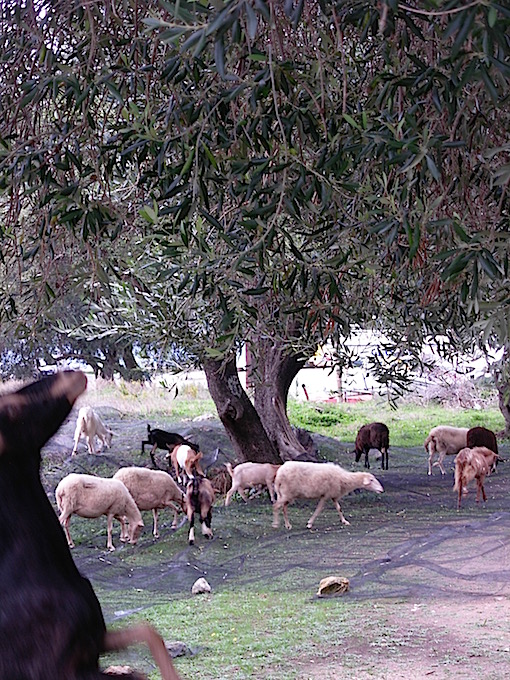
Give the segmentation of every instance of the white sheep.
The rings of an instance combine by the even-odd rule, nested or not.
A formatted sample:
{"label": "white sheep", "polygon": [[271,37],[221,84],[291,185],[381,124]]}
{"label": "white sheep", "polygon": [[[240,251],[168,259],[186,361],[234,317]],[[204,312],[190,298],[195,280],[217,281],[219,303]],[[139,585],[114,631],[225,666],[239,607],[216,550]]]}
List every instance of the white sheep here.
{"label": "white sheep", "polygon": [[[121,541],[128,541],[135,545],[144,524],[139,510],[125,485],[120,480],[103,478],[90,475],[71,473],[60,481],[55,492],[57,506],[61,513],[59,519],[63,527],[70,547],[74,547],[69,531],[69,525],[70,519],[73,514],[86,518],[96,518],[107,514],[107,549],[115,550],[112,540],[112,525],[114,516],[121,524]],[[129,532],[126,527],[126,518],[129,524]]]}
{"label": "white sheep", "polygon": [[74,438],[74,446],[72,452],[72,456],[77,453],[79,439],[83,436],[87,442],[89,452],[92,454],[96,453],[95,446],[95,438],[97,437],[100,441],[100,452],[105,445],[109,449],[112,440],[113,432],[105,426],[98,414],[89,406],[85,406],[79,409]]}
{"label": "white sheep", "polygon": [[267,487],[270,495],[271,502],[275,501],[274,492],[274,480],[277,472],[280,466],[268,463],[256,463],[250,462],[242,463],[233,468],[229,461],[225,465],[232,479],[232,485],[225,498],[225,506],[229,505],[233,494],[238,491],[245,502],[247,502],[247,498],[244,491],[245,489],[262,485]]}
{"label": "white sheep", "polygon": [[[443,460],[446,455],[454,455],[467,446],[467,435],[469,428],[462,428],[440,425],[431,429],[424,443],[424,446],[429,455],[428,464],[428,475],[432,475],[432,467],[439,466],[442,475],[446,474],[443,465]],[[433,459],[438,454],[438,460],[432,464]]]}
{"label": "white sheep", "polygon": [[307,523],[307,528],[312,528],[314,521],[322,510],[326,500],[331,499],[334,503],[343,524],[349,524],[342,514],[339,499],[355,489],[363,489],[379,493],[383,492],[383,487],[380,483],[370,472],[350,472],[333,463],[320,463],[288,461],[281,466],[276,475],[275,484],[277,499],[273,506],[273,528],[279,528],[279,510],[283,510],[286,528],[291,530],[291,525],[288,519],[287,510],[288,504],[298,498],[319,498],[319,502],[315,511]]}
{"label": "white sheep", "polygon": [[144,511],[153,510],[153,532],[154,538],[159,538],[158,527],[158,510],[169,507],[173,512],[172,530],[176,528],[178,511],[186,512],[184,494],[169,474],[161,470],[153,470],[141,467],[126,467],[120,469],[113,475],[113,479],[119,479],[127,488],[139,509]]}

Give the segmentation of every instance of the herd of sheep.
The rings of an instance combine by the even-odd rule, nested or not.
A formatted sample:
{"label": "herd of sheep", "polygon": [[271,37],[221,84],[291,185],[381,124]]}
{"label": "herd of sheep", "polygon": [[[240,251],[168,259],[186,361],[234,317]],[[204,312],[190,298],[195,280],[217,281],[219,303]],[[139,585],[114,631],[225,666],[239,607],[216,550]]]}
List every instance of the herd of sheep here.
{"label": "herd of sheep", "polygon": [[[158,510],[169,507],[173,513],[172,529],[176,528],[179,511],[186,514],[190,524],[189,543],[194,544],[194,515],[199,515],[204,536],[212,538],[211,521],[216,492],[201,468],[202,455],[198,446],[181,435],[148,427],[147,440],[142,441],[142,453],[146,444],[153,446],[150,453],[153,464],[156,447],[165,450],[169,468],[173,469],[177,483],[168,472],[140,467],[120,468],[111,479],[73,473],[61,480],[55,492],[60,518],[69,546],[74,547],[69,530],[70,517],[75,514],[89,519],[107,515],[107,548],[113,551],[112,524],[115,517],[121,524],[121,541],[136,544],[143,526],[141,511],[153,510],[153,536],[158,539]],[[273,508],[273,527],[278,529],[281,510],[287,529],[291,529],[287,506],[298,498],[318,499],[318,505],[306,525],[310,529],[328,499],[333,502],[343,524],[349,524],[341,512],[340,499],[352,491],[360,489],[377,493],[383,492],[383,485],[370,472],[352,472],[332,463],[300,462],[288,461],[280,465],[246,462],[233,467],[228,461],[226,467],[231,479],[231,486],[225,496],[225,506],[229,505],[235,491],[246,501],[246,490],[261,486],[267,488]],[[429,455],[428,475],[436,465],[444,475],[444,456],[456,454],[454,490],[458,493],[458,507],[470,481],[475,479],[477,484],[477,502],[481,495],[485,501],[484,478],[498,462],[498,450],[495,434],[483,427],[467,428],[437,426],[431,430],[425,441],[425,448]],[[384,423],[374,422],[360,427],[355,442],[355,461],[359,461],[364,453],[364,468],[369,468],[369,450],[376,449],[381,452],[381,469],[388,469],[389,449],[389,429]],[[80,438],[85,437],[89,452],[94,453],[97,438],[100,449],[111,446],[112,433],[92,408],[87,406],[79,410],[75,431],[73,455],[76,454]]]}
{"label": "herd of sheep", "polygon": [[[214,501],[214,491],[209,480],[197,471],[201,458],[193,446],[170,437],[166,455],[169,461],[176,446],[183,447],[178,456],[174,454],[181,475],[193,475],[181,491],[168,473],[138,468],[121,470],[111,479],[70,475],[57,486],[57,495],[67,539],[41,482],[41,449],[57,431],[86,387],[86,376],[78,371],[63,371],[0,397],[0,511],[9,521],[0,522],[0,678],[93,680],[117,674],[117,669],[99,669],[100,655],[141,643],[147,645],[163,680],[180,680],[160,633],[147,623],[107,630],[99,601],[89,580],[80,573],[70,553],[68,521],[73,513],[96,517],[100,504],[104,513],[120,519],[124,538],[135,542],[142,526],[141,509],[158,509],[167,503],[177,511],[185,507],[190,523],[190,541],[193,537],[193,513],[200,514],[205,535],[211,536],[211,508]],[[327,499],[332,498],[343,522],[339,499],[354,488],[367,488],[377,493],[383,491],[380,483],[369,472],[350,472],[330,463],[286,462],[272,471],[244,463],[230,470],[237,490],[244,490],[260,479],[266,486],[271,477],[276,495],[273,505],[275,525],[282,509],[288,527],[287,505],[297,497],[318,498],[320,502],[307,525],[311,525]],[[452,430],[435,428],[426,440],[429,456],[456,453],[455,486],[460,500],[468,483],[476,478],[479,493],[485,498],[483,480],[498,460],[493,433],[480,427],[458,433],[455,445]],[[110,445],[108,431],[90,411],[79,419],[78,440],[83,434],[93,451],[98,433],[103,446]],[[160,489],[161,500],[154,504],[155,479],[160,478],[175,495],[173,501]],[[118,488],[123,500],[115,510],[111,505],[113,493],[100,491],[103,484]],[[127,668],[125,677],[141,678],[136,671]],[[85,421],[93,423],[94,433],[81,426]],[[384,431],[384,427],[369,427],[363,432]],[[153,532],[157,535],[157,516],[155,512]],[[89,502],[96,497],[96,507]]]}

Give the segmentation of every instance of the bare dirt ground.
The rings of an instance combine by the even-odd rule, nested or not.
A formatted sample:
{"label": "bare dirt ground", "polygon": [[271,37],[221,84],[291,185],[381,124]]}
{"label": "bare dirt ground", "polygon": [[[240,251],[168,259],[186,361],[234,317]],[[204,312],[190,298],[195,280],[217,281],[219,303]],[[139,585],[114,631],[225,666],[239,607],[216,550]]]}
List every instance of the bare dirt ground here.
{"label": "bare dirt ground", "polygon": [[[271,529],[271,507],[264,497],[225,508],[219,503],[215,509],[213,524],[216,539],[199,547],[188,547],[186,526],[174,534],[170,531],[171,515],[161,520],[161,540],[157,548],[147,529],[135,551],[106,554],[104,529],[91,536],[89,520],[72,519],[71,530],[77,546],[73,556],[82,571],[102,593],[115,592],[103,604],[107,621],[115,620],[120,610],[132,607],[134,589],[141,607],[161,602],[169,594],[187,591],[198,576],[205,574],[215,588],[267,584],[271,588],[308,590],[312,599],[321,578],[335,573],[350,578],[350,591],[342,597],[352,606],[350,634],[344,635],[325,653],[312,649],[294,660],[296,678],[314,680],[423,679],[445,680],[451,678],[497,680],[510,676],[510,461],[499,465],[497,473],[486,480],[487,504],[475,505],[473,488],[457,512],[451,460],[444,478],[436,468],[432,477],[428,476],[424,449],[390,447],[390,470],[382,471],[372,455],[372,470],[385,487],[385,494],[351,494],[341,506],[351,525],[341,526],[333,506],[322,512],[311,532],[304,527],[315,506],[298,502],[289,509],[293,530]],[[73,415],[43,452],[45,464],[44,480],[50,498],[58,480],[71,471],[94,472],[106,476],[125,464],[149,465],[149,458],[140,456],[140,445],[146,431],[146,422],[127,418],[113,411],[104,414],[117,434],[111,450],[102,456],[89,456],[81,443],[79,456],[69,459],[75,420]],[[195,437],[207,454],[219,446],[228,459],[232,450],[219,423],[153,423]],[[352,445],[317,436],[321,455],[353,470]],[[508,447],[502,446],[501,453],[508,456]]]}

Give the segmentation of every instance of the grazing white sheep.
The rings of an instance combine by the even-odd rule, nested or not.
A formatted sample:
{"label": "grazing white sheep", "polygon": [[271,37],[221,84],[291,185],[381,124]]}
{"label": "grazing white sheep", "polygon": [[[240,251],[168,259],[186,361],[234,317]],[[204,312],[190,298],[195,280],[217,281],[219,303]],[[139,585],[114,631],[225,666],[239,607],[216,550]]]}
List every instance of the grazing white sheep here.
{"label": "grazing white sheep", "polygon": [[[424,443],[424,446],[429,455],[428,464],[428,475],[432,475],[432,467],[439,466],[442,475],[446,474],[443,465],[443,460],[446,455],[454,455],[467,446],[467,433],[470,428],[462,428],[440,425],[431,429]],[[438,460],[433,463],[433,459],[437,454]]]}
{"label": "grazing white sheep", "polygon": [[79,439],[83,436],[86,440],[89,452],[92,454],[96,453],[95,444],[95,437],[99,439],[100,443],[99,452],[105,446],[109,449],[112,440],[113,432],[105,426],[98,414],[89,406],[85,406],[79,409],[74,438],[74,446],[72,452],[72,456],[77,453]]}
{"label": "grazing white sheep", "polygon": [[272,503],[275,499],[274,492],[274,480],[280,465],[265,463],[256,463],[250,462],[242,463],[233,468],[229,461],[225,465],[232,479],[232,485],[225,498],[225,506],[229,505],[233,494],[238,491],[245,502],[247,502],[247,498],[244,491],[245,489],[262,485],[267,487],[270,497]]}
{"label": "grazing white sheep", "polygon": [[380,483],[370,472],[350,472],[333,463],[320,463],[288,461],[281,466],[276,475],[275,484],[277,499],[273,506],[273,528],[279,528],[279,512],[282,508],[286,529],[291,529],[291,525],[288,519],[287,510],[288,504],[298,498],[320,498],[316,509],[307,524],[307,528],[312,528],[314,521],[322,510],[326,500],[331,499],[334,503],[343,524],[349,524],[342,514],[339,499],[355,489],[363,489],[379,493],[383,492],[383,487]]}
{"label": "grazing white sheep", "polygon": [[460,509],[462,495],[467,495],[467,485],[472,479],[476,479],[477,487],[476,502],[478,502],[482,493],[484,503],[487,499],[484,487],[485,476],[489,474],[494,463],[498,456],[491,450],[486,447],[480,446],[471,448],[463,448],[458,454],[455,459],[455,483],[453,488],[458,494],[458,509]]}
{"label": "grazing white sheep", "polygon": [[[112,526],[114,517],[121,522],[121,541],[128,541],[135,545],[144,524],[140,512],[129,492],[121,480],[100,478],[91,475],[71,473],[61,480],[57,486],[55,493],[57,505],[61,513],[59,519],[63,527],[70,547],[74,547],[69,531],[70,518],[74,514],[86,518],[96,518],[102,515],[107,515],[107,549],[115,550],[112,540]],[[129,523],[129,532],[126,527],[126,518]]]}
{"label": "grazing white sheep", "polygon": [[172,478],[167,472],[140,467],[126,467],[120,469],[113,475],[113,479],[118,479],[125,485],[135,502],[139,510],[153,510],[153,532],[154,538],[159,538],[158,527],[158,509],[169,508],[173,511],[172,529],[177,527],[177,516],[179,511],[185,512],[184,494]]}

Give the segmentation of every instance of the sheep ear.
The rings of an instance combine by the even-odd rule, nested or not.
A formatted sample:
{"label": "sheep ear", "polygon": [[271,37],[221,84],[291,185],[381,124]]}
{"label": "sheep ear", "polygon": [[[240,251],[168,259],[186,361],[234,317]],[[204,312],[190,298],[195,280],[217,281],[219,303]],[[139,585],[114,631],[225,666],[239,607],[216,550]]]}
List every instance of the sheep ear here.
{"label": "sheep ear", "polygon": [[364,486],[368,486],[370,485],[372,480],[371,481],[371,476],[366,475],[363,480],[363,484]]}

